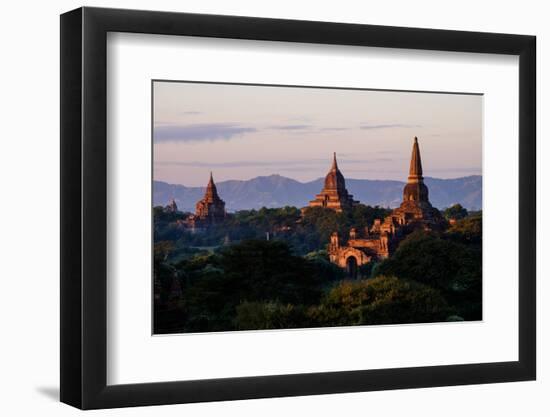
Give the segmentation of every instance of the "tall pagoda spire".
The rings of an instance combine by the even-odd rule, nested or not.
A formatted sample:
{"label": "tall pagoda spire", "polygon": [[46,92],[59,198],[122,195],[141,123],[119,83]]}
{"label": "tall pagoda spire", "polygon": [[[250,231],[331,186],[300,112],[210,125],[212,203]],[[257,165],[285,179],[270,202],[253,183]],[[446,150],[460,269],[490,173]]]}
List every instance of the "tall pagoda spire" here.
{"label": "tall pagoda spire", "polygon": [[210,177],[207,186],[205,194],[205,198],[209,201],[215,201],[219,199],[216,186],[213,179],[213,175],[211,171],[210,173]]}
{"label": "tall pagoda spire", "polygon": [[404,189],[403,201],[416,204],[421,203],[428,203],[428,190],[423,180],[423,175],[420,152],[418,142],[418,138],[414,136],[414,140],[410,164],[409,174],[407,183]]}
{"label": "tall pagoda spire", "polygon": [[423,180],[422,174],[423,174],[422,170],[422,166],[420,152],[418,143],[418,139],[415,135],[413,146],[410,164],[410,168],[409,173],[408,182],[417,182]]}
{"label": "tall pagoda spire", "polygon": [[338,167],[336,158],[336,154],[334,151],[333,155],[333,159],[331,168],[325,178],[325,189],[330,189],[345,190],[345,180],[343,176]]}

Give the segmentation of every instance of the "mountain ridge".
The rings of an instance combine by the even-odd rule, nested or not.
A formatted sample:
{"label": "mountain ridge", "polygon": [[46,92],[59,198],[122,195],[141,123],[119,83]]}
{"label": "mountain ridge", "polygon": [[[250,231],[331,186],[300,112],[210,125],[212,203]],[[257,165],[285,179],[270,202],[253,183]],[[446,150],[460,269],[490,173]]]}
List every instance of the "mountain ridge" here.
{"label": "mountain ridge", "polygon": [[[247,180],[227,180],[216,183],[219,195],[226,203],[226,208],[229,212],[246,209],[253,209],[289,206],[303,207],[321,191],[324,179],[320,178],[307,182],[302,182],[276,174],[266,176],[260,176]],[[451,179],[444,179],[429,177],[425,177],[425,182],[429,189],[430,200],[435,207],[442,209],[453,204],[458,203],[471,210],[482,209],[482,178],[479,174]],[[357,179],[346,179],[346,187],[351,194],[363,204],[394,208],[400,204],[402,197],[402,193],[405,182],[394,180],[379,180]],[[204,194],[205,187],[190,187],[179,184],[172,184],[161,181],[153,181],[153,205],[166,205],[173,196],[181,211],[194,211],[195,204]]]}

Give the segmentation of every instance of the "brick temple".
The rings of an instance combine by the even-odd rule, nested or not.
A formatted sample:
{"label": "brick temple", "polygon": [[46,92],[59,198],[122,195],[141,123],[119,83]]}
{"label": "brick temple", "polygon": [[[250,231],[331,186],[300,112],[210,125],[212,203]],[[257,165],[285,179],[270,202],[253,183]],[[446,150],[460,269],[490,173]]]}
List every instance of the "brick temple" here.
{"label": "brick temple", "polygon": [[212,173],[210,173],[209,181],[203,198],[196,203],[196,207],[195,214],[188,219],[189,225],[195,228],[204,228],[220,222],[224,220],[226,216],[225,202],[219,197]]}
{"label": "brick temple", "polygon": [[315,196],[315,199],[309,202],[309,207],[321,207],[331,209],[340,212],[349,209],[360,202],[353,200],[353,196],[349,194],[346,188],[344,176],[339,169],[336,158],[336,153],[334,153],[332,165],[328,173],[325,178],[324,186],[321,192]]}

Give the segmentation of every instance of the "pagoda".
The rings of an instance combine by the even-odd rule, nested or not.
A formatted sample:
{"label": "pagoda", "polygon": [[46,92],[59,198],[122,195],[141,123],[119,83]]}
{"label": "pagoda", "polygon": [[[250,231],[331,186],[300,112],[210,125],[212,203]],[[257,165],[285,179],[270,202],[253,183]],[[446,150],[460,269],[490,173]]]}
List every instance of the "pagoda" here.
{"label": "pagoda", "polygon": [[164,208],[165,212],[170,213],[174,213],[178,212],[178,207],[177,205],[174,197],[172,197],[170,201],[166,207]]}
{"label": "pagoda", "polygon": [[210,173],[210,178],[203,198],[196,203],[196,210],[193,219],[196,225],[200,225],[204,226],[220,222],[226,217],[225,202],[219,197],[216,186],[214,182],[212,173]]}
{"label": "pagoda", "polygon": [[333,160],[331,168],[325,178],[324,185],[321,193],[317,194],[314,200],[309,202],[309,207],[324,207],[339,212],[350,209],[358,203],[357,201],[353,200],[353,196],[349,194],[346,188],[344,177],[338,167],[336,156],[336,152],[333,155]]}
{"label": "pagoda", "polygon": [[443,223],[443,219],[439,211],[431,205],[428,196],[429,194],[428,189],[424,182],[420,151],[417,137],[414,137],[414,141],[412,151],[408,179],[403,191],[403,200],[399,207],[393,211],[392,216],[399,218],[402,224],[413,222],[422,222],[427,229],[431,226],[438,226]]}

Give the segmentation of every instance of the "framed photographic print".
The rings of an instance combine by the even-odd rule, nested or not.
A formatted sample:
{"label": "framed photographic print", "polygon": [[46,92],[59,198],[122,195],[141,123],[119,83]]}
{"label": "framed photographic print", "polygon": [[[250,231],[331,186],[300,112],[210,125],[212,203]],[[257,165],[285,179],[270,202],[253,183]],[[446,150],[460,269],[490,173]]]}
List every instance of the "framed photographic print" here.
{"label": "framed photographic print", "polygon": [[82,8],[61,15],[61,239],[61,401],[85,409],[531,380],[536,376],[535,257],[535,37],[526,36],[243,17],[89,8]]}

